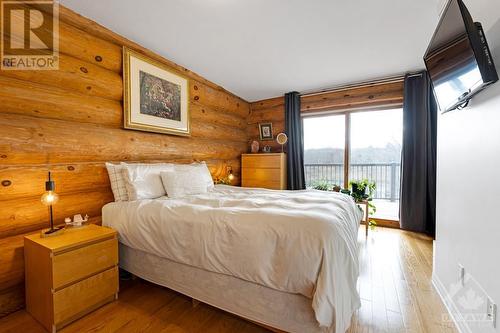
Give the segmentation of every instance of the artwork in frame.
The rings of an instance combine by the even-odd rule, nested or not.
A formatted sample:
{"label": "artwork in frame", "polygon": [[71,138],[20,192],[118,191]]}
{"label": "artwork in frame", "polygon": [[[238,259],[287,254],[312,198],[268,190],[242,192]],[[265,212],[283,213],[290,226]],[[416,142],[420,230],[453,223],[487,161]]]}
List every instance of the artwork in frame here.
{"label": "artwork in frame", "polygon": [[188,79],[176,73],[167,67],[143,55],[124,47],[123,51],[124,95],[124,128],[128,129],[185,136],[190,136],[189,101],[189,83]]}
{"label": "artwork in frame", "polygon": [[273,140],[272,123],[260,123],[259,126],[260,140]]}

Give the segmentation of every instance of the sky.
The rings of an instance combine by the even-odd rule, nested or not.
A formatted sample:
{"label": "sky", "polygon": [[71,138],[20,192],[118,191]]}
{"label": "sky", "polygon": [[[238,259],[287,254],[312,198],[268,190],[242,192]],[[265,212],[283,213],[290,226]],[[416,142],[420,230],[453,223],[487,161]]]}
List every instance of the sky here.
{"label": "sky", "polygon": [[[402,109],[393,109],[391,110],[361,112],[351,114],[351,148],[376,147],[385,147],[387,143],[402,143]],[[331,115],[323,117],[304,118],[304,149],[334,148],[344,148],[345,142],[345,115]]]}

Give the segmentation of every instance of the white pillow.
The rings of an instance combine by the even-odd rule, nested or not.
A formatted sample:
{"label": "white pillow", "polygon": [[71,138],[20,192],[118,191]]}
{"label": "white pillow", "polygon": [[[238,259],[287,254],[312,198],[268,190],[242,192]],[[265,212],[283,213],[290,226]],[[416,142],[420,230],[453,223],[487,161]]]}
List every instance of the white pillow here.
{"label": "white pillow", "polygon": [[114,196],[115,202],[128,201],[129,199],[123,174],[123,166],[119,164],[114,164],[106,162],[105,164],[108,174],[110,181],[112,191]]}
{"label": "white pillow", "polygon": [[208,193],[208,189],[205,175],[200,168],[175,168],[175,170],[165,172],[161,172],[161,178],[164,186],[170,198],[182,197],[187,195]]}
{"label": "white pillow", "polygon": [[121,163],[124,166],[123,173],[129,200],[152,199],[166,195],[165,189],[164,189],[160,175],[161,171],[173,171],[174,167],[173,164],[166,163],[150,164],[131,164]]}
{"label": "white pillow", "polygon": [[176,164],[174,165],[175,171],[184,171],[186,170],[194,172],[199,173],[203,180],[206,185],[207,189],[210,190],[214,188],[214,183],[212,177],[208,168],[205,162],[204,161],[199,163],[183,164]]}

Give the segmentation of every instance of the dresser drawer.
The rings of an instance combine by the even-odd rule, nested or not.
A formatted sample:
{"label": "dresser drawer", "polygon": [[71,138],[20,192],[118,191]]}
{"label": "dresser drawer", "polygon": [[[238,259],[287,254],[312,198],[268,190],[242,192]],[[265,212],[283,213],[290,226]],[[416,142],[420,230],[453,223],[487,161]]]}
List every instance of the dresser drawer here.
{"label": "dresser drawer", "polygon": [[60,327],[80,316],[102,305],[113,298],[118,291],[118,268],[114,267],[108,270],[81,281],[55,292],[53,296],[54,322],[56,327]]}
{"label": "dresser drawer", "polygon": [[259,154],[254,155],[242,155],[242,167],[255,168],[269,168],[278,169],[282,168],[282,160],[284,163],[284,155],[276,154],[271,155]]}
{"label": "dresser drawer", "polygon": [[280,169],[269,169],[247,168],[243,168],[242,171],[242,175],[243,179],[248,180],[257,180],[280,181],[281,175],[282,173]]}
{"label": "dresser drawer", "polygon": [[258,188],[262,188],[280,190],[284,190],[285,188],[281,183],[280,181],[262,180],[253,180],[243,179],[242,182],[242,187]]}
{"label": "dresser drawer", "polygon": [[59,254],[55,254],[53,258],[53,284],[52,288],[56,289],[74,282],[117,265],[118,261],[118,252],[117,239],[113,238],[73,250]]}

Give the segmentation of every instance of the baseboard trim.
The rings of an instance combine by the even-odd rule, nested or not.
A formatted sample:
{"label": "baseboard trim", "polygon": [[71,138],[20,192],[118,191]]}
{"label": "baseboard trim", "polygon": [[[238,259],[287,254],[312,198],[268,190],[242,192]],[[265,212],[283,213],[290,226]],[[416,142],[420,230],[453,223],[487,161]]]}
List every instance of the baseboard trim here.
{"label": "baseboard trim", "polygon": [[446,289],[438,277],[433,273],[431,281],[434,287],[446,308],[455,325],[457,329],[460,333],[473,333],[469,327],[463,317],[461,313],[449,295]]}

